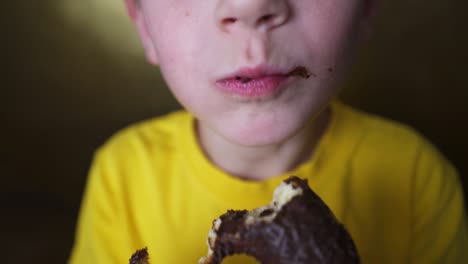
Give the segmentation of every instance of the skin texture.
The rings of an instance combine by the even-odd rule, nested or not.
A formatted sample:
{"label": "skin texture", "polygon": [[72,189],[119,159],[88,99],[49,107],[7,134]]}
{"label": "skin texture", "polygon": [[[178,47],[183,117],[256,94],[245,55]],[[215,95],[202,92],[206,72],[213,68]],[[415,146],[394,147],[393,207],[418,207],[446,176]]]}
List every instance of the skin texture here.
{"label": "skin texture", "polygon": [[[326,128],[329,118],[327,108],[328,101],[338,93],[339,82],[348,69],[357,43],[367,32],[372,0],[206,0],[202,1],[186,0],[126,0],[128,11],[137,28],[149,62],[158,65],[170,89],[182,105],[196,117],[199,141],[207,156],[220,168],[239,177],[258,180],[267,178],[287,171],[310,157],[318,140]],[[293,77],[281,92],[266,98],[245,98],[226,93],[217,87],[216,82],[245,67],[253,68],[266,65],[285,73],[297,66],[305,66],[312,74],[310,78]]]}

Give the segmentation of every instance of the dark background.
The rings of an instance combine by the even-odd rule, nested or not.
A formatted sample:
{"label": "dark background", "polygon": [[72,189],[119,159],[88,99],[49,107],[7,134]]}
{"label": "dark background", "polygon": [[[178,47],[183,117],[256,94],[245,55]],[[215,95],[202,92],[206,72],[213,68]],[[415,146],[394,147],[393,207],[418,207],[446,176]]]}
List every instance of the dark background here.
{"label": "dark background", "polygon": [[[3,1],[1,12],[3,31],[1,45],[2,60],[0,152],[1,164],[0,204],[2,211],[0,230],[0,246],[3,263],[64,263],[72,246],[75,224],[88,169],[95,149],[116,131],[132,123],[177,109],[178,105],[163,84],[157,69],[146,64],[137,45],[136,37],[119,4],[123,0],[113,0],[112,8],[105,8],[109,0],[92,5],[96,1],[43,0],[39,1]],[[468,41],[466,13],[468,2],[459,0],[390,0],[382,2],[373,37],[361,51],[360,58],[341,96],[343,100],[361,109],[410,124],[433,142],[458,168],[466,189],[467,185],[468,159],[465,154],[468,147],[467,104],[468,94],[467,53]]]}

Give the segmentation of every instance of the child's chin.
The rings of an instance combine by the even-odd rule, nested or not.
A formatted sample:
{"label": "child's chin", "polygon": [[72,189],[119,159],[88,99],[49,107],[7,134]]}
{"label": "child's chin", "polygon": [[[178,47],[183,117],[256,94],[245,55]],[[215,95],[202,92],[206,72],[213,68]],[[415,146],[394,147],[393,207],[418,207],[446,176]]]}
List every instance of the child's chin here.
{"label": "child's chin", "polygon": [[252,126],[237,130],[235,129],[228,129],[222,134],[232,142],[242,146],[251,147],[258,147],[271,145],[280,144],[284,142],[295,134],[299,128],[292,126],[283,125],[272,128],[268,126],[263,127],[259,126]]}

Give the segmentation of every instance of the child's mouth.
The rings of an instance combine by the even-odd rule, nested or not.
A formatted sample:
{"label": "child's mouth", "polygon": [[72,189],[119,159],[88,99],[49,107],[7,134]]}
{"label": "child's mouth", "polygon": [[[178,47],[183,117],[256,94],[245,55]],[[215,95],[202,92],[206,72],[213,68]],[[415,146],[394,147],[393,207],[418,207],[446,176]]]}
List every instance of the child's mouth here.
{"label": "child's mouth", "polygon": [[[312,75],[304,66],[298,66],[286,74],[284,75],[288,77],[294,76],[298,76],[307,79]],[[234,79],[242,83],[247,83],[253,80],[253,78],[249,77],[235,76]]]}
{"label": "child's mouth", "polygon": [[315,75],[308,71],[306,67],[302,66],[298,66],[286,73],[273,73],[270,71],[262,69],[244,69],[240,71],[232,77],[225,78],[216,82],[217,86],[225,92],[242,97],[257,98],[268,97],[273,95],[280,91],[285,85],[284,84],[293,77],[298,77],[306,79]]}

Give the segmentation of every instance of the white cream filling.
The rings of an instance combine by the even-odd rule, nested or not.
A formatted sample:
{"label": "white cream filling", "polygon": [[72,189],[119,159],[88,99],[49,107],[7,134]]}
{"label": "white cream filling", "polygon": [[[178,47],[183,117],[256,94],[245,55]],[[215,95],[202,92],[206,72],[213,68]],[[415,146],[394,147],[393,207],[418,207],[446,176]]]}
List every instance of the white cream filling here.
{"label": "white cream filling", "polygon": [[[302,194],[303,192],[302,188],[298,187],[294,188],[292,184],[283,182],[274,190],[272,201],[268,204],[264,206],[260,207],[248,212],[245,221],[245,225],[250,225],[255,223],[259,221],[267,222],[268,223],[272,221],[276,218],[277,213],[281,210],[284,205],[288,203],[291,199],[297,196]],[[270,210],[270,208],[273,212],[264,216],[260,216],[262,212],[266,210]]]}
{"label": "white cream filling", "polygon": [[212,246],[213,248],[217,237],[217,235],[216,233],[221,225],[222,221],[220,218],[219,218],[214,221],[213,226],[209,231],[207,242],[208,248],[207,256],[205,257],[200,258],[198,262],[199,264],[203,264],[206,260],[209,257],[214,253],[212,250]]}

